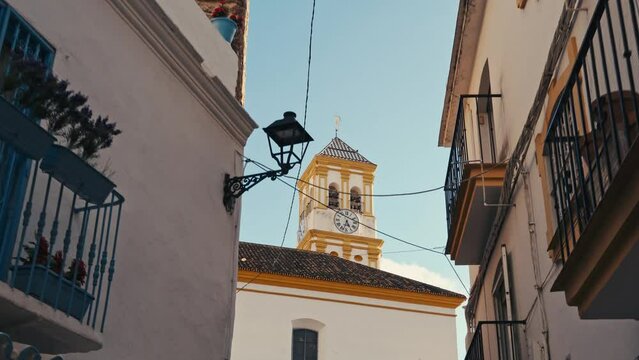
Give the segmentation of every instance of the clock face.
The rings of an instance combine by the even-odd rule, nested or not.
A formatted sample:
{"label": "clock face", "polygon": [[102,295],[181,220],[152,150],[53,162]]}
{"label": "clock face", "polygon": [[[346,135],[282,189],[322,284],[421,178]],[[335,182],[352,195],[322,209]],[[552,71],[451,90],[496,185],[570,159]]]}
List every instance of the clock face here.
{"label": "clock face", "polygon": [[346,209],[342,209],[335,213],[334,219],[334,223],[337,229],[342,232],[350,234],[354,232],[358,229],[359,225],[359,220],[356,214],[350,210]]}

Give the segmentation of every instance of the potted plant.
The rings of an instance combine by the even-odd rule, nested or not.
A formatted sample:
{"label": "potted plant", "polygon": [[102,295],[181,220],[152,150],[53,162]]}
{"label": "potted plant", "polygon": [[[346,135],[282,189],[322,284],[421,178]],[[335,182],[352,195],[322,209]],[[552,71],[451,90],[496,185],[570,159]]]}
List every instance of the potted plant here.
{"label": "potted plant", "polygon": [[[3,96],[0,96],[0,113],[2,117],[2,121],[0,121],[0,139],[10,144],[17,150],[32,159],[39,160],[45,153],[49,147],[56,139],[41,127],[38,122],[33,120],[28,117],[26,109],[18,109],[8,100],[13,98],[18,87],[15,71],[9,73],[4,79],[1,90]],[[32,71],[27,73],[23,74],[24,78],[29,80],[38,85],[42,85],[45,80],[42,75],[44,71]],[[37,63],[32,66],[42,66]]]}
{"label": "potted plant", "polygon": [[221,35],[227,42],[231,43],[233,39],[238,28],[238,26],[241,21],[241,17],[236,14],[232,13],[231,5],[223,0],[219,2],[218,7],[215,7],[211,14],[211,22],[217,29]]}
{"label": "potted plant", "polygon": [[85,284],[87,273],[86,264],[81,260],[74,259],[64,272],[64,258],[61,251],[56,252],[54,256],[49,255],[49,243],[45,237],[41,236],[39,240],[24,246],[25,257],[21,258],[22,264],[14,268],[15,274],[14,286],[27,294],[39,299],[50,306],[63,311],[69,315],[81,321],[92,302],[94,298],[81,287]]}
{"label": "potted plant", "polygon": [[48,173],[84,199],[96,204],[101,204],[115,186],[111,181],[94,168],[90,163],[96,159],[100,150],[110,147],[114,137],[121,133],[115,123],[109,122],[108,117],[94,116],[90,107],[86,105],[88,98],[82,93],[69,90],[69,82],[58,79],[54,74],[48,74],[45,67],[40,63],[26,58],[17,53],[12,58],[9,75],[4,85],[5,91],[9,91],[14,102],[34,117],[43,120],[48,134],[59,140],[64,146],[49,144],[40,167],[44,172]]}

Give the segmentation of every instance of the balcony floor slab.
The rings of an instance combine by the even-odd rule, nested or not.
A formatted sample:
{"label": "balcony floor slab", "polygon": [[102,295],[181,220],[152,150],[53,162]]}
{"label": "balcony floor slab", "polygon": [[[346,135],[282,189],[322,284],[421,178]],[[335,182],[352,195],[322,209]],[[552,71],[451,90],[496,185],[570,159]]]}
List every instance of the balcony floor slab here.
{"label": "balcony floor slab", "polygon": [[568,305],[578,307],[580,316],[585,319],[639,319],[639,307],[636,300],[639,295],[639,288],[636,284],[639,267],[639,173],[639,140],[633,146],[602,201],[578,240],[551,289],[553,291],[564,291]]}
{"label": "balcony floor slab", "polygon": [[11,336],[14,341],[35,346],[43,353],[52,354],[61,354],[75,352],[87,352],[97,350],[102,347],[102,336],[90,327],[81,323],[77,320],[66,315],[62,311],[57,311],[33,297],[28,296],[21,291],[10,287],[7,283],[0,282],[0,329]]}

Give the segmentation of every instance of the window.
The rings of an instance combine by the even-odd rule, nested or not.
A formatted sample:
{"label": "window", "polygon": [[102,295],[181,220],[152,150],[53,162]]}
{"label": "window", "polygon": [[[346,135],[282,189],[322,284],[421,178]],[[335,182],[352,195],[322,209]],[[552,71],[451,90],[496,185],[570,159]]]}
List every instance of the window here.
{"label": "window", "polygon": [[493,284],[493,299],[495,314],[495,320],[505,322],[497,325],[497,336],[499,359],[518,359],[518,339],[514,325],[510,322],[512,319],[511,287],[508,266],[508,261],[505,244],[501,246],[501,259],[498,265]]}
{"label": "window", "polygon": [[49,43],[41,36],[20,16],[10,7],[0,2],[0,29],[7,29],[4,31],[0,31],[0,82],[4,84],[4,79],[9,70],[10,63],[12,55],[20,55],[27,59],[39,61],[47,67],[50,68],[52,64],[55,51]]}
{"label": "window", "polygon": [[483,95],[476,100],[478,136],[479,157],[482,162],[487,163],[497,163],[495,138],[494,121],[493,104],[493,100],[490,81],[490,72],[488,60],[486,60],[482,71],[479,89],[479,94]]}
{"label": "window", "polygon": [[307,329],[293,329],[292,354],[292,360],[318,360],[318,333],[315,331]]}
{"label": "window", "polygon": [[350,192],[350,209],[357,212],[361,212],[362,210],[362,206],[361,197],[360,193],[357,188],[352,188]]}
{"label": "window", "polygon": [[330,185],[329,188],[329,207],[332,208],[339,208],[339,191],[338,191],[336,186],[334,185]]}

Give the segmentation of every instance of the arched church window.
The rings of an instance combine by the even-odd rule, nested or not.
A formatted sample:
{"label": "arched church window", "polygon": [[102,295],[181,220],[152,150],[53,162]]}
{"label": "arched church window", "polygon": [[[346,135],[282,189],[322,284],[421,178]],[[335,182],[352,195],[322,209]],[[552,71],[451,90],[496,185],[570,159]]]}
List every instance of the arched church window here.
{"label": "arched church window", "polygon": [[328,204],[330,208],[339,208],[339,191],[338,191],[336,186],[334,185],[330,185],[329,188],[329,204]]}
{"label": "arched church window", "polygon": [[356,188],[352,188],[350,192],[350,209],[357,212],[361,212],[362,208],[361,196],[359,190]]}
{"label": "arched church window", "polygon": [[293,333],[292,356],[292,360],[318,360],[318,332],[310,329],[294,329]]}

